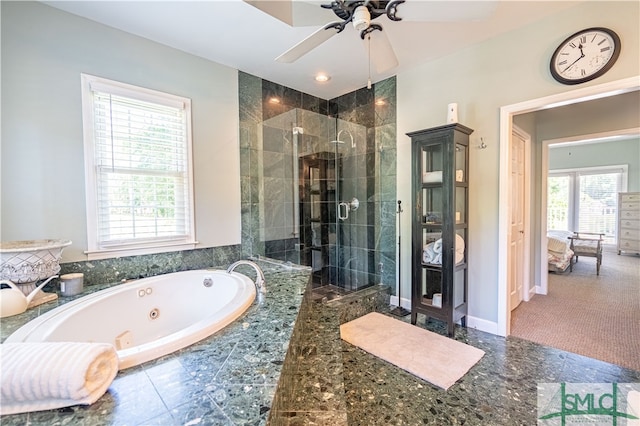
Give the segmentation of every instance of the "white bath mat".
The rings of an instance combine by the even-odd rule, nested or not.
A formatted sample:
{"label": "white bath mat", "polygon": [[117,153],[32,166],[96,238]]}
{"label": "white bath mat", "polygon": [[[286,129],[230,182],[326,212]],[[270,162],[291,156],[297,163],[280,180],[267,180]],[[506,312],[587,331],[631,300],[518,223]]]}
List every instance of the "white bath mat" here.
{"label": "white bath mat", "polygon": [[371,313],[340,326],[341,338],[346,341],[437,386],[446,390],[451,386],[482,358],[484,351],[474,347],[379,313]]}

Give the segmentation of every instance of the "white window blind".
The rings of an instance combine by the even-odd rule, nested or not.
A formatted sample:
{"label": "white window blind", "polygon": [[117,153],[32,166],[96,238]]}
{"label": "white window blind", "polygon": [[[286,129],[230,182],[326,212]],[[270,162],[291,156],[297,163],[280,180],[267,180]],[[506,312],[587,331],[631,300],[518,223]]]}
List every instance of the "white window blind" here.
{"label": "white window blind", "polygon": [[579,174],[579,200],[578,219],[579,231],[588,232],[603,233],[609,237],[615,237],[616,233],[617,203],[617,194],[620,190],[620,172],[611,171],[613,172]]}
{"label": "white window blind", "polygon": [[617,234],[616,224],[617,212],[617,193],[623,191],[623,181],[626,171],[623,167],[599,167],[593,168],[574,169],[550,172],[548,179],[547,216],[547,229],[554,229],[598,233],[604,233],[606,242],[614,242]]}
{"label": "white window blind", "polygon": [[123,248],[149,247],[193,242],[193,231],[191,181],[190,100],[84,75],[83,93],[85,116],[85,145],[88,182],[88,214],[90,251]]}

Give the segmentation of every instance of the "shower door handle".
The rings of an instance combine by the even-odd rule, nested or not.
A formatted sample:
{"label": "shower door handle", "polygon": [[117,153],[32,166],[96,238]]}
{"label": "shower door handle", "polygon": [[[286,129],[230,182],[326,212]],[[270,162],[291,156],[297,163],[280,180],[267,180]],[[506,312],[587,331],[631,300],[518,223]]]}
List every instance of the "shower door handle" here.
{"label": "shower door handle", "polygon": [[[350,208],[348,203],[344,202],[342,202],[337,205],[337,211],[338,219],[343,220],[343,221],[347,219],[348,219],[349,211]],[[344,212],[344,214],[340,213]]]}
{"label": "shower door handle", "polygon": [[[350,209],[351,210],[356,211],[359,207],[359,201],[358,199],[354,197],[350,202],[342,202],[337,205],[337,211],[338,217],[339,219],[344,221],[344,220],[348,219]],[[344,208],[344,214],[341,214],[341,208]]]}

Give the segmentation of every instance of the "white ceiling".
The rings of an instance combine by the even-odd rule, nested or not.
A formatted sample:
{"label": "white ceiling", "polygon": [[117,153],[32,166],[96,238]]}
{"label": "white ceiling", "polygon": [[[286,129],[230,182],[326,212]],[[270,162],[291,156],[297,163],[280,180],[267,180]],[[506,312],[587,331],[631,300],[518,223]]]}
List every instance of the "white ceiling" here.
{"label": "white ceiling", "polygon": [[[324,99],[330,99],[366,86],[369,73],[367,52],[359,35],[350,25],[341,32],[292,64],[278,63],[273,59],[319,28],[321,24],[309,26],[292,27],[241,0],[177,1],[148,1],[44,1],[48,5],[213,61]],[[377,75],[372,67],[371,78],[374,83],[426,62],[523,26],[577,4],[578,0],[562,1],[516,1],[500,0],[490,18],[481,21],[443,22],[393,22],[383,15],[374,21],[382,25],[394,49],[399,62],[399,67]],[[339,20],[331,11],[317,7],[317,22],[327,23]],[[447,0],[445,7],[463,11],[465,1],[460,0]],[[331,75],[331,80],[325,83],[315,82],[314,77],[319,71]],[[397,11],[401,17],[402,4]]]}

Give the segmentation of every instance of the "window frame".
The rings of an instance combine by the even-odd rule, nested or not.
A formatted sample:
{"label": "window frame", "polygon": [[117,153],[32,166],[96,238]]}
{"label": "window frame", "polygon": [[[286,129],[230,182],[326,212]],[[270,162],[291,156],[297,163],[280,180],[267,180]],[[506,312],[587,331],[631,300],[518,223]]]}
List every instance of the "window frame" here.
{"label": "window frame", "polygon": [[[579,219],[580,208],[581,176],[618,173],[618,178],[619,192],[626,192],[628,184],[628,164],[612,165],[588,167],[581,167],[552,170],[548,170],[548,177],[567,177],[569,181],[568,220],[569,230],[578,231],[580,226]],[[616,239],[619,231],[617,228],[617,219],[614,222],[614,235],[606,235],[606,243]],[[616,206],[616,210],[620,207]]]}
{"label": "window frame", "polygon": [[[81,84],[84,154],[85,168],[85,188],[87,235],[87,248],[85,252],[88,260],[93,260],[194,249],[198,243],[195,238],[195,217],[193,171],[193,149],[191,115],[191,99],[91,75],[81,73]],[[96,146],[94,136],[94,110],[93,93],[94,89],[105,92],[138,100],[164,105],[180,106],[183,110],[185,115],[186,157],[186,168],[185,175],[187,182],[186,196],[188,200],[185,204],[189,210],[184,218],[186,234],[183,238],[150,239],[128,240],[122,243],[111,243],[105,244],[100,241],[98,234],[99,215],[98,200],[98,182],[96,158]]]}

